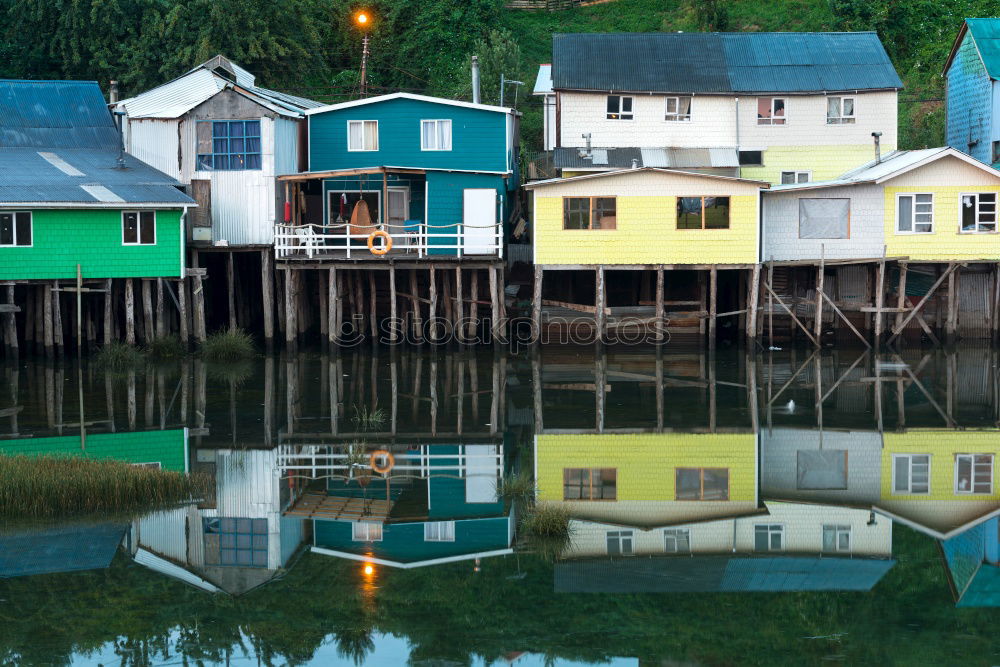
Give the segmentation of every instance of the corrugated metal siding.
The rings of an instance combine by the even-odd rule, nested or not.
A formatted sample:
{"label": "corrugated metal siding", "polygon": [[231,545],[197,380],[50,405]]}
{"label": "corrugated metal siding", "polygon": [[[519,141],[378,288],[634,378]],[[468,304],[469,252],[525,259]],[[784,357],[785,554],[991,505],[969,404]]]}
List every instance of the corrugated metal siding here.
{"label": "corrugated metal siding", "polygon": [[984,272],[963,272],[959,279],[959,327],[961,335],[965,337],[983,338],[990,336],[990,301],[993,291],[993,280],[991,274]]}
{"label": "corrugated metal siding", "polygon": [[130,119],[143,118],[177,118],[218,92],[225,87],[225,81],[208,70],[203,69],[195,71],[129,99],[123,100],[119,105],[126,110]]}
{"label": "corrugated metal siding", "polygon": [[298,130],[300,121],[279,118],[274,121],[274,174],[279,175],[297,173],[298,157]]}
{"label": "corrugated metal siding", "polygon": [[288,517],[282,517],[279,519],[280,533],[280,543],[281,547],[280,564],[283,567],[287,565],[290,559],[298,548],[303,542],[305,538],[305,520]]}
{"label": "corrugated metal siding", "polygon": [[187,550],[186,531],[188,508],[179,508],[174,510],[154,513],[136,521],[133,533],[133,539],[137,544],[162,556],[180,562],[186,562],[188,557]]}
{"label": "corrugated metal siding", "polygon": [[273,178],[269,178],[257,171],[221,171],[211,173],[212,207],[212,231],[213,243],[224,239],[231,245],[271,244],[273,238],[274,205],[273,192]]}
{"label": "corrugated metal siding", "polygon": [[179,153],[178,120],[135,119],[128,122],[127,144],[129,153],[148,164],[176,179],[180,179],[181,174]]}
{"label": "corrugated metal siding", "polygon": [[213,584],[181,567],[141,548],[135,555],[134,560],[139,564],[165,575],[179,580],[206,591],[213,593],[220,592],[220,589]]}

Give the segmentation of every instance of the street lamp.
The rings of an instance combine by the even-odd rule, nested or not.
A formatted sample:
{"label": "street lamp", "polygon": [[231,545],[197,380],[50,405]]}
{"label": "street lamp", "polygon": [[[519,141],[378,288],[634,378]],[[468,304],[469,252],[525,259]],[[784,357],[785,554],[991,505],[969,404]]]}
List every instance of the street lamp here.
{"label": "street lamp", "polygon": [[371,18],[367,12],[362,10],[356,13],[354,19],[357,26],[364,31],[361,69],[360,86],[360,96],[364,98],[367,94],[367,79],[366,75],[367,65],[367,61],[369,54],[369,38],[367,32],[371,22]]}

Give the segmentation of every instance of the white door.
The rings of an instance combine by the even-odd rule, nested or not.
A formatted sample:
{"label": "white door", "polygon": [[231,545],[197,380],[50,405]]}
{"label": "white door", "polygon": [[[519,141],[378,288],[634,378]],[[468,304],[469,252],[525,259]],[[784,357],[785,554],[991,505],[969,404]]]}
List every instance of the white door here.
{"label": "white door", "polygon": [[496,254],[497,212],[497,191],[493,189],[464,189],[462,248],[464,254]]}
{"label": "white door", "polygon": [[408,190],[404,188],[395,189],[391,187],[388,191],[387,221],[388,227],[387,231],[392,235],[399,234],[403,232],[405,222],[409,215],[409,201]]}
{"label": "white door", "polygon": [[464,445],[464,451],[466,458],[466,503],[492,503],[497,501],[497,484],[500,473],[497,455],[498,451],[495,445]]}

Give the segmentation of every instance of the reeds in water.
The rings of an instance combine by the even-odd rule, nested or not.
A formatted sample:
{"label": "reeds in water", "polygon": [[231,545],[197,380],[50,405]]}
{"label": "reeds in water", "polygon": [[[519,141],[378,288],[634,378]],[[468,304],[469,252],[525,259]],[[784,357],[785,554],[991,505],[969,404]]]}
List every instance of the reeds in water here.
{"label": "reeds in water", "polygon": [[116,341],[100,348],[95,355],[94,360],[98,367],[113,372],[125,371],[141,367],[145,362],[145,356],[144,351],[137,347],[123,342]]}
{"label": "reeds in water", "polygon": [[208,361],[232,361],[252,358],[256,353],[252,336],[247,332],[237,327],[211,333],[202,344],[200,349],[202,357]]}
{"label": "reeds in water", "polygon": [[178,336],[171,334],[156,338],[148,343],[145,350],[150,357],[160,360],[175,359],[185,356],[186,352],[184,345]]}
{"label": "reeds in water", "polygon": [[527,546],[547,560],[554,560],[560,556],[570,544],[571,534],[569,511],[564,507],[556,505],[536,504],[528,509],[522,519],[520,527],[521,534]]}
{"label": "reeds in water", "polygon": [[183,503],[201,494],[204,487],[201,477],[190,476],[182,473],[138,466],[123,462],[52,456],[0,456],[0,519],[38,519],[102,515],[129,516]]}

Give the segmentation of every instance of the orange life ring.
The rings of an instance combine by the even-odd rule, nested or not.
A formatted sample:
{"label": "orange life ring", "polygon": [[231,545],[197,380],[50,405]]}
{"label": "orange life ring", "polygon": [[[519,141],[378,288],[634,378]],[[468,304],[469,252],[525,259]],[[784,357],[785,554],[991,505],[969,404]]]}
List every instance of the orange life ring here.
{"label": "orange life ring", "polygon": [[[394,456],[386,450],[375,450],[370,456],[370,466],[373,471],[379,474],[386,474],[392,470],[395,463]],[[379,457],[384,457],[386,461],[385,465],[380,465],[376,462]]]}
{"label": "orange life ring", "polygon": [[[392,247],[392,238],[388,233],[382,230],[378,230],[373,232],[368,236],[367,243],[369,249],[372,254],[381,256],[389,252]],[[376,247],[374,244],[376,238],[380,238],[384,239],[384,245],[380,247]]]}

